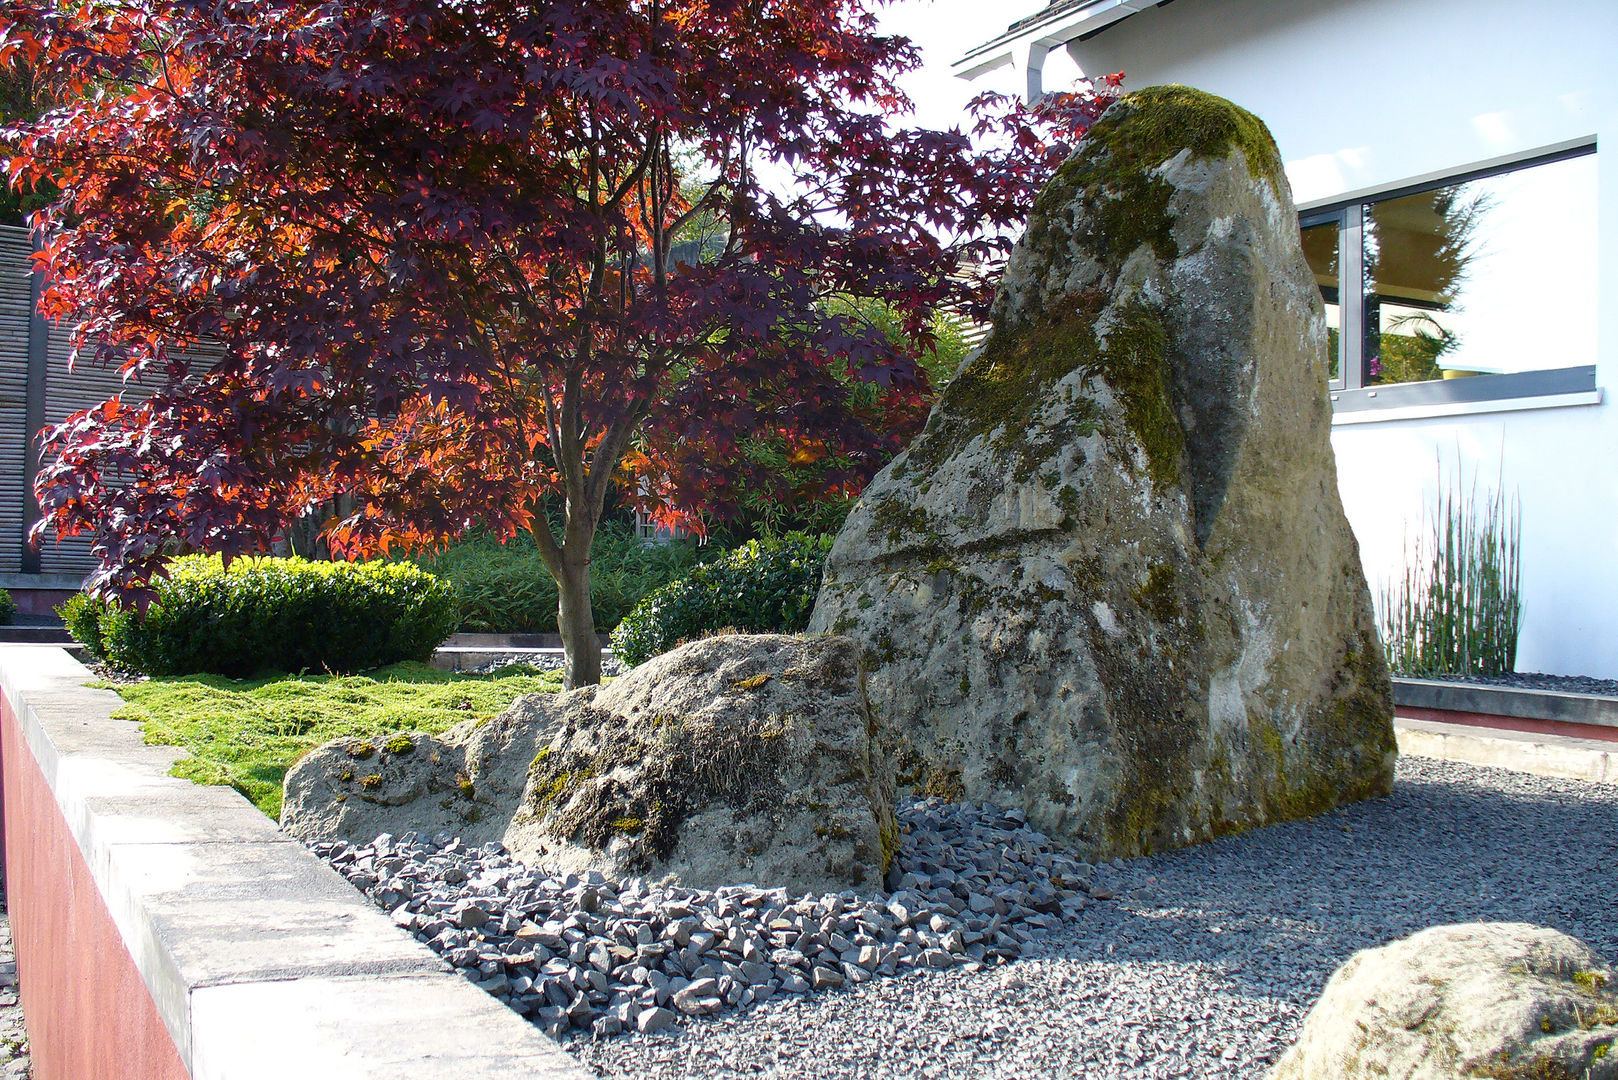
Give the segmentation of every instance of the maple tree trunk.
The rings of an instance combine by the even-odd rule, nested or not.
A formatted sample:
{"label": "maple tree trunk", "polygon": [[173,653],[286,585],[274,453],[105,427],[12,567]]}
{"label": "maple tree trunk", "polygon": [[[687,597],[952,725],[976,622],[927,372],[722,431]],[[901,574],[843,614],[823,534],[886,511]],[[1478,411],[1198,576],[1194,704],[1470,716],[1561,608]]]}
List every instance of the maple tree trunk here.
{"label": "maple tree trunk", "polygon": [[601,646],[594,627],[589,556],[591,536],[573,534],[552,571],[558,587],[558,627],[563,644],[566,665],[564,690],[597,684],[601,681]]}
{"label": "maple tree trunk", "polygon": [[558,627],[562,638],[566,661],[565,690],[595,684],[601,681],[601,646],[595,631],[590,591],[589,561],[578,562],[564,561],[562,574],[558,576]]}

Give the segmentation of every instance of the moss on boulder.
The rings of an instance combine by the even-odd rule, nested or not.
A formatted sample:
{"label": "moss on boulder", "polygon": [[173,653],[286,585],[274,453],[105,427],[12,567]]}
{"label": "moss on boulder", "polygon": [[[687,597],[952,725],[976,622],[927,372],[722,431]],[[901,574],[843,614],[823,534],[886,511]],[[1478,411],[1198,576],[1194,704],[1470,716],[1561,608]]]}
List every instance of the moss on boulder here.
{"label": "moss on boulder", "polygon": [[305,840],[344,839],[365,843],[382,831],[450,831],[470,843],[501,839],[517,857],[562,873],[596,869],[612,877],[672,878],[691,888],[750,882],[804,893],[878,887],[898,845],[891,772],[877,748],[879,725],[867,706],[858,647],[846,639],[729,634],[688,644],[655,658],[608,685],[559,694],[531,694],[486,723],[464,725],[438,738],[397,736],[386,743],[376,773],[353,783],[352,739],[317,749],[288,774],[283,825]]}
{"label": "moss on boulder", "polygon": [[1581,942],[1557,931],[1516,923],[1475,923],[1431,928],[1398,942],[1357,953],[1338,969],[1304,1024],[1297,1042],[1272,1069],[1268,1080],[1464,1080],[1618,1080],[1618,973]]}
{"label": "moss on boulder", "polygon": [[810,629],[850,634],[865,648],[873,704],[894,731],[892,755],[915,786],[1023,807],[1038,826],[1108,855],[1140,853],[1308,813],[1389,790],[1394,756],[1390,689],[1355,543],[1339,503],[1330,441],[1323,307],[1301,251],[1295,213],[1273,139],[1253,115],[1215,96],[1173,85],[1135,92],[1112,106],[1043,193],[1002,280],[989,339],[945,392],[921,435],[867,489],[832,551]]}

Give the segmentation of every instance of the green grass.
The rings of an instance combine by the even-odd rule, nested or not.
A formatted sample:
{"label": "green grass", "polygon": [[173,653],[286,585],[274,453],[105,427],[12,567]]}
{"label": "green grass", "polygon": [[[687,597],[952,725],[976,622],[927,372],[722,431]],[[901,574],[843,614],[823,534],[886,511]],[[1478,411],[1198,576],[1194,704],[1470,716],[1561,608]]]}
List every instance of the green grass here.
{"label": "green grass", "polygon": [[210,675],[160,678],[115,688],[128,704],[113,716],[140,722],[147,744],[179,746],[192,755],[173,766],[173,775],[210,785],[230,785],[273,819],[279,820],[284,774],[308,751],[339,736],[374,737],[406,730],[437,734],[467,720],[491,718],[522,694],[560,689],[561,674],[515,665],[489,676],[451,675],[417,663],[400,663],[361,676],[280,675],[240,680]]}

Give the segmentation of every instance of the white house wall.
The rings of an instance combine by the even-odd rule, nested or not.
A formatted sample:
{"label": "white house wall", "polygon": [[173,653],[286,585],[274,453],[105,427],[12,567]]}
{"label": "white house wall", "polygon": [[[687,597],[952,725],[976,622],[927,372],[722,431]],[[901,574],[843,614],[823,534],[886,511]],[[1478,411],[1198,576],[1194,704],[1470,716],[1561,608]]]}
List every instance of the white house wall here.
{"label": "white house wall", "polygon": [[[1167,7],[1148,10],[1046,60],[1045,86],[1054,90],[1078,74],[1126,71],[1126,88],[1178,81],[1220,94],[1257,113],[1277,136],[1300,207],[1328,203],[1577,143],[1618,146],[1618,4],[1611,0],[1565,0],[1527,4],[1495,0],[1178,0]],[[1356,424],[1334,430],[1340,486],[1373,589],[1402,571],[1405,537],[1421,523],[1424,500],[1436,494],[1438,473],[1476,475],[1485,489],[1500,480],[1522,503],[1524,620],[1518,670],[1618,677],[1618,416],[1612,401],[1618,378],[1618,172],[1598,154],[1598,247],[1606,271],[1596,285],[1598,329],[1595,355],[1567,362],[1593,364],[1605,399],[1598,405]]]}

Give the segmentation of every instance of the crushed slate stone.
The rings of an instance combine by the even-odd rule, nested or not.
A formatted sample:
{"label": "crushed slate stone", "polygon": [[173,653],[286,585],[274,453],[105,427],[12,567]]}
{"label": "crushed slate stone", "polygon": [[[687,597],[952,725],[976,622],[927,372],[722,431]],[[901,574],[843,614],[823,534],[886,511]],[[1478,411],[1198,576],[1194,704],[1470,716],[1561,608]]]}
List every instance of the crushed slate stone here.
{"label": "crushed slate stone", "polygon": [[0,1076],[7,1080],[28,1080],[32,1075],[28,1038],[23,1011],[20,1001],[14,949],[4,888],[3,869],[0,869]]}
{"label": "crushed slate stone", "polygon": [[453,966],[556,1038],[578,1030],[602,1039],[630,1029],[647,1034],[687,1018],[744,1009],[779,996],[803,995],[918,970],[983,969],[1019,958],[1029,943],[1080,915],[1095,896],[1108,897],[1091,865],[1056,848],[1021,812],[928,799],[900,806],[901,848],[887,882],[891,891],[863,896],[851,891],[800,898],[747,884],[708,891],[607,880],[599,874],[552,876],[514,861],[499,842],[468,849],[450,834],[382,836],[363,848],[339,842],[314,844],[314,851]]}
{"label": "crushed slate stone", "polygon": [[[1180,851],[1088,867],[1071,857],[1073,881],[1051,868],[1068,866],[1061,850],[1026,836],[1009,850],[1035,859],[1001,863],[1018,888],[1029,889],[1042,866],[1057,892],[1071,884],[1077,903],[1011,926],[1020,956],[961,960],[944,969],[913,962],[866,979],[799,994],[778,991],[759,1003],[651,1015],[652,1033],[608,1037],[604,1028],[561,1027],[550,1013],[537,1016],[584,1064],[611,1078],[979,1078],[1260,1078],[1290,1043],[1333,970],[1353,953],[1434,925],[1479,920],[1522,921],[1563,930],[1618,960],[1618,919],[1613,919],[1618,843],[1618,787],[1404,757],[1393,795]],[[955,823],[962,807],[923,802],[902,807],[913,830],[899,854],[913,893],[926,867],[977,863],[939,848],[982,838],[983,821],[1015,824],[991,809],[967,808],[982,819]],[[327,848],[337,865],[377,899],[386,882],[366,881],[379,866],[439,866],[468,880],[430,884],[436,900],[475,900],[476,882],[511,873],[508,858],[482,848],[357,867],[364,854]],[[721,920],[742,915],[757,890],[724,890],[669,902]],[[598,919],[612,890],[580,882],[545,915],[551,921],[580,914],[579,904],[595,904]],[[877,896],[840,901],[839,919],[888,900]],[[496,930],[505,918],[492,913],[483,927]]]}
{"label": "crushed slate stone", "polygon": [[[535,649],[496,654],[477,666],[463,670],[469,674],[493,674],[511,666],[528,666],[540,671],[564,671],[566,666],[565,653],[560,649]],[[602,678],[615,678],[629,669],[608,651],[604,651],[601,660]]]}
{"label": "crushed slate stone", "polygon": [[1454,675],[1439,675],[1426,677],[1438,681],[1501,687],[1513,689],[1527,689],[1593,695],[1618,698],[1618,680],[1590,677],[1513,672],[1502,676]]}

